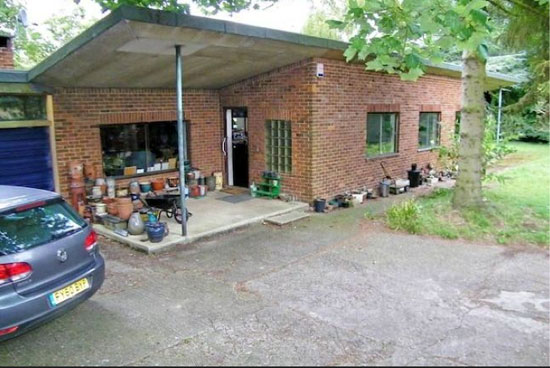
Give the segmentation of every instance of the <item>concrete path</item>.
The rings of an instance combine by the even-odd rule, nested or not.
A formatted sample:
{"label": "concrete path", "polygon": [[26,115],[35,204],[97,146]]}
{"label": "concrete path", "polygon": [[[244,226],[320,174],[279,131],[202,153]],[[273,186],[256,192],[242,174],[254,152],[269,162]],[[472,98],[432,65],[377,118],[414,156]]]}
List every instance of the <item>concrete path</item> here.
{"label": "concrete path", "polygon": [[289,365],[345,365],[354,364],[407,365],[549,365],[549,256],[547,250],[468,243],[392,233],[364,218],[365,207],[312,216],[289,227],[257,225],[206,241],[181,246],[167,253],[149,256],[116,244],[103,244],[108,270],[104,288],[93,298],[66,315],[19,338],[0,344],[0,365]]}

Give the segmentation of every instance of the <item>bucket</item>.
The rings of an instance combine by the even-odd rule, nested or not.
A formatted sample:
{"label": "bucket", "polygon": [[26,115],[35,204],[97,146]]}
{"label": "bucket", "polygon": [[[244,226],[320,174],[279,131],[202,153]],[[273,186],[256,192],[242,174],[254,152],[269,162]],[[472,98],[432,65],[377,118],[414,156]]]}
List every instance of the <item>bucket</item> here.
{"label": "bucket", "polygon": [[326,201],[325,199],[315,199],[314,202],[314,208],[315,212],[321,213],[324,212]]}
{"label": "bucket", "polygon": [[380,192],[380,196],[383,197],[388,197],[389,195],[389,189],[391,182],[392,181],[388,181],[384,180],[385,181],[380,182],[379,190]]}
{"label": "bucket", "polygon": [[205,185],[199,185],[200,195],[201,197],[206,196],[207,188]]}
{"label": "bucket", "polygon": [[208,176],[210,177],[206,177],[206,184],[208,188],[208,191],[212,191],[216,190],[216,177],[214,176]]}

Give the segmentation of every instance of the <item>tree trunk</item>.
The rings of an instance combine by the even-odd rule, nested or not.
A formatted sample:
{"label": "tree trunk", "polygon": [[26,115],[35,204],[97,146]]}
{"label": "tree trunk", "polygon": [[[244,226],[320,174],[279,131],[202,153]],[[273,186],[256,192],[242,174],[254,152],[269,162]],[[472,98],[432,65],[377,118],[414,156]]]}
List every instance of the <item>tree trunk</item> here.
{"label": "tree trunk", "polygon": [[482,144],[484,132],[485,106],[484,96],[486,75],[485,62],[478,57],[476,53],[465,51],[463,55],[462,88],[462,104],[460,128],[460,138],[458,164],[458,173],[453,200],[453,208],[459,208],[474,207],[482,204],[482,192],[481,188],[482,172]]}

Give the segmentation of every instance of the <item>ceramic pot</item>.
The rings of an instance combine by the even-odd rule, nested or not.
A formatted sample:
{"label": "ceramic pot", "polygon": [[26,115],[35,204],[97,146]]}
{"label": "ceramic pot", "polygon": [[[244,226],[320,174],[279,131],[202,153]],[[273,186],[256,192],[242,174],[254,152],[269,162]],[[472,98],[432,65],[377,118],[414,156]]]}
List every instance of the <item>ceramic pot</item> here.
{"label": "ceramic pot", "polygon": [[92,196],[95,198],[101,198],[103,193],[102,194],[101,186],[93,186],[92,191]]}
{"label": "ceramic pot", "polygon": [[132,213],[128,221],[128,225],[127,229],[130,234],[133,235],[139,235],[143,233],[145,229],[145,225],[140,214],[141,213],[135,212],[133,213]]}
{"label": "ceramic pot", "polygon": [[198,185],[192,185],[194,186],[190,186],[190,197],[199,197],[200,195],[200,189]]}
{"label": "ceramic pot", "polygon": [[214,176],[208,176],[210,177],[206,177],[206,184],[208,188],[208,191],[214,191],[216,188],[216,177]]}
{"label": "ceramic pot", "polygon": [[140,182],[139,185],[140,185],[140,189],[142,193],[147,193],[151,191],[151,183],[149,182]]}
{"label": "ceramic pot", "polygon": [[170,187],[177,187],[179,183],[179,178],[177,177],[169,177],[168,179],[168,183]]}
{"label": "ceramic pot", "polygon": [[79,179],[83,177],[83,164],[79,161],[74,160],[76,161],[70,161],[69,164],[69,175],[74,179]]}
{"label": "ceramic pot", "polygon": [[106,212],[107,205],[103,203],[97,203],[95,207],[96,207],[96,214],[105,214]]}
{"label": "ceramic pot", "polygon": [[146,227],[148,238],[151,242],[156,243],[161,242],[166,234],[167,232],[167,228],[165,223],[161,222],[151,223],[153,222],[147,222]]}
{"label": "ceramic pot", "polygon": [[115,202],[112,202],[107,204],[107,212],[111,215],[115,216],[118,214],[118,210],[117,205]]}
{"label": "ceramic pot", "polygon": [[128,194],[128,189],[126,188],[118,188],[116,191],[117,198],[118,197],[126,197]]}
{"label": "ceramic pot", "polygon": [[115,201],[116,204],[127,204],[132,202],[130,201],[132,201],[130,197],[118,197],[120,198],[116,198]]}
{"label": "ceramic pot", "polygon": [[139,194],[140,192],[140,187],[138,182],[137,181],[133,181],[129,183],[129,190],[131,194]]}
{"label": "ceramic pot", "polygon": [[165,182],[163,178],[157,178],[153,180],[152,183],[153,190],[158,191],[163,190],[164,188]]}
{"label": "ceramic pot", "polygon": [[118,203],[117,205],[118,217],[119,217],[124,220],[128,220],[132,214],[134,207],[132,203],[128,203]]}

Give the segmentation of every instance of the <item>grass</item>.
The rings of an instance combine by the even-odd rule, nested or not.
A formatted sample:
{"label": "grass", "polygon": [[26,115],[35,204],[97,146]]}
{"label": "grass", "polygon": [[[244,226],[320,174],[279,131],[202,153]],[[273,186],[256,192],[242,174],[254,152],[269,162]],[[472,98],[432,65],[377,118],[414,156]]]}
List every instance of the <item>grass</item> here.
{"label": "grass", "polygon": [[414,201],[417,212],[416,216],[411,213],[411,204],[406,202],[395,206],[388,211],[386,215],[388,225],[394,229],[406,230],[413,233],[437,235],[445,238],[454,239],[461,238],[472,240],[495,242],[502,244],[532,244],[550,246],[550,156],[549,145],[528,143],[514,143],[513,146],[517,151],[498,163],[492,170],[505,179],[504,182],[492,182],[484,184],[485,205],[481,209],[460,211],[453,210],[451,205],[452,189],[440,189]]}

